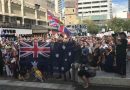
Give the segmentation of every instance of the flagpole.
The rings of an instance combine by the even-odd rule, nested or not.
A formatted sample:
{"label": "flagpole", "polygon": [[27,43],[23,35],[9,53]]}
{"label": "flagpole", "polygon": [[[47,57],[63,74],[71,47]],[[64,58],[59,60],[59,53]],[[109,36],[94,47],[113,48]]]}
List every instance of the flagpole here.
{"label": "flagpole", "polygon": [[46,9],[47,7],[46,12],[46,25],[49,26],[48,17],[48,2],[46,2]]}

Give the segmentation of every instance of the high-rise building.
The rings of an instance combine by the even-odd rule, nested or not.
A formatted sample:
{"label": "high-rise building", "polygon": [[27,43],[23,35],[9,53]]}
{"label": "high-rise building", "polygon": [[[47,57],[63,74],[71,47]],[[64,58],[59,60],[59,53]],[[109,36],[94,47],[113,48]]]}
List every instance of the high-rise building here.
{"label": "high-rise building", "polygon": [[64,21],[65,25],[75,25],[79,23],[79,20],[77,16],[77,11],[76,4],[76,0],[65,0],[65,13],[64,11],[65,23]]}
{"label": "high-rise building", "polygon": [[62,14],[63,5],[62,7],[63,0],[54,0],[55,4],[55,12],[61,14]]}
{"label": "high-rise building", "polygon": [[75,0],[65,0],[65,7],[75,7]]}
{"label": "high-rise building", "polygon": [[[55,11],[55,4],[54,0],[44,0],[45,4],[46,2],[47,4],[46,10],[47,9],[51,11]],[[43,2],[43,1],[42,0],[42,2]]]}
{"label": "high-rise building", "polygon": [[130,13],[130,0],[128,0],[128,10]]}
{"label": "high-rise building", "polygon": [[88,19],[96,21],[101,21],[109,19],[113,18],[112,17],[112,0],[78,0],[78,16],[82,18],[83,19]]}
{"label": "high-rise building", "polygon": [[130,20],[130,0],[128,0],[128,7],[127,18],[129,18]]}

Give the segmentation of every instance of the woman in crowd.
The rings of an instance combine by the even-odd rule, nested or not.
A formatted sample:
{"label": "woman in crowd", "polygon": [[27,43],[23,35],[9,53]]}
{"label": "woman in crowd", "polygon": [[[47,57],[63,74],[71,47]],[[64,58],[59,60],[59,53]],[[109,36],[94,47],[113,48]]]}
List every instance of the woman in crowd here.
{"label": "woman in crowd", "polygon": [[14,78],[18,78],[18,73],[19,69],[18,64],[18,52],[15,48],[13,44],[12,46],[11,55],[12,55],[11,64],[11,70]]}
{"label": "woman in crowd", "polygon": [[81,64],[78,70],[78,75],[84,82],[84,88],[88,88],[89,86],[89,80],[90,76],[89,72],[88,71],[87,73],[88,69],[85,64]]}
{"label": "woman in crowd", "polygon": [[91,66],[95,67],[99,66],[99,60],[100,52],[99,48],[96,48],[94,51],[92,56],[93,58],[91,62]]}
{"label": "woman in crowd", "polygon": [[114,72],[114,58],[112,54],[112,49],[111,48],[107,48],[106,50],[105,57],[105,62],[103,66],[104,67],[104,71],[109,72]]}
{"label": "woman in crowd", "polygon": [[80,66],[78,72],[78,76],[83,80],[85,85],[84,84],[84,88],[88,88],[89,84],[89,79],[90,75],[88,71],[87,73],[88,68],[87,68],[89,64],[88,59],[89,51],[88,44],[86,43],[82,43],[82,44],[81,48],[82,52],[81,58],[82,57],[80,60]]}
{"label": "woman in crowd", "polygon": [[4,60],[6,72],[8,77],[12,77],[13,75],[12,71],[11,70],[11,61],[12,57],[11,50],[11,46],[10,45],[6,45],[5,47]]}
{"label": "woman in crowd", "polygon": [[82,57],[81,62],[81,63],[86,64],[88,64],[88,58],[89,52],[88,43],[84,42],[86,43],[83,43],[81,47],[82,52],[81,59]]}

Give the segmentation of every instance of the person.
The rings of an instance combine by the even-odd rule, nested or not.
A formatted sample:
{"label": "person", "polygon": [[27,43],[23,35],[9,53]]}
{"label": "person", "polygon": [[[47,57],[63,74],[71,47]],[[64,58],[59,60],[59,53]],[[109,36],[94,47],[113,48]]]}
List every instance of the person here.
{"label": "person", "polygon": [[105,60],[104,67],[104,71],[109,72],[113,72],[114,70],[114,65],[113,67],[114,62],[114,58],[112,54],[112,50],[109,48],[106,49]]}
{"label": "person", "polygon": [[93,53],[93,59],[90,64],[91,66],[95,67],[99,66],[99,62],[100,50],[99,48],[96,48]]}
{"label": "person", "polygon": [[25,81],[25,77],[27,72],[25,67],[21,67],[19,71],[19,78],[18,76],[19,80]]}
{"label": "person", "polygon": [[27,72],[27,67],[26,58],[23,58],[23,59],[19,61],[19,77],[18,75],[19,80],[21,80],[25,81],[25,77]]}
{"label": "person", "polygon": [[4,47],[6,48],[6,52],[4,56],[5,67],[6,71],[8,77],[12,77],[13,75],[12,71],[11,70],[11,47],[9,46]]}
{"label": "person", "polygon": [[120,76],[121,75],[122,78],[126,77],[126,56],[127,42],[126,35],[123,31],[121,34],[120,32],[118,37],[116,37],[116,60],[117,68],[117,72]]}
{"label": "person", "polygon": [[130,73],[130,46],[128,46],[127,55],[127,59],[128,63],[127,64],[127,74]]}
{"label": "person", "polygon": [[127,60],[129,60],[130,62],[130,46],[128,46],[127,55]]}
{"label": "person", "polygon": [[81,50],[81,59],[79,63],[80,63],[80,65],[78,71],[78,76],[83,80],[85,84],[84,88],[88,88],[89,84],[89,78],[90,76],[88,71],[87,73],[88,67],[87,68],[88,64],[88,59],[89,49],[87,47],[87,43],[83,43],[81,47],[82,47]]}
{"label": "person", "polygon": [[53,65],[55,58],[55,53],[54,49],[56,49],[54,47],[55,41],[56,40],[52,39],[50,45],[50,61],[49,59],[50,63],[49,67],[50,66],[49,68],[50,70],[49,69],[51,77],[53,77],[53,73],[54,69],[53,71]]}
{"label": "person", "polygon": [[37,67],[34,67],[32,68],[35,79],[40,81],[41,82],[45,81],[42,79],[45,78],[42,73]]}
{"label": "person", "polygon": [[3,74],[3,70],[4,64],[3,59],[2,52],[1,48],[2,50],[2,46],[0,44],[0,76],[4,75]]}
{"label": "person", "polygon": [[79,43],[77,43],[75,44],[74,53],[74,58],[73,59],[77,62],[79,63],[82,55],[82,52],[81,47]]}
{"label": "person", "polygon": [[100,70],[104,70],[104,66],[105,60],[106,59],[105,56],[105,49],[101,48],[100,51],[100,55],[99,53],[100,57],[99,55],[99,60],[97,61],[98,67]]}
{"label": "person", "polygon": [[81,63],[86,64],[88,64],[88,59],[89,51],[88,44],[87,43],[83,43],[83,45],[81,47],[82,52],[81,59],[82,57],[81,62]]}
{"label": "person", "polygon": [[11,66],[11,70],[14,78],[18,78],[18,68],[19,70],[18,65],[18,59],[17,55],[18,53],[14,46],[12,48],[12,52],[11,53],[12,59],[10,64]]}
{"label": "person", "polygon": [[88,69],[85,64],[81,64],[78,70],[78,76],[83,80],[85,85],[84,84],[84,88],[88,88],[89,86],[89,78],[90,76],[88,72],[87,71]]}

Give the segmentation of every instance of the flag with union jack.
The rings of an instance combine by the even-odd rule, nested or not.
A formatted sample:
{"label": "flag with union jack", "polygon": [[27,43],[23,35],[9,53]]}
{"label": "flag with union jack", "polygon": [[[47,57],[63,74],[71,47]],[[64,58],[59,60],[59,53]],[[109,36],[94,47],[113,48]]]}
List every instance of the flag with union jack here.
{"label": "flag with union jack", "polygon": [[59,21],[57,17],[53,16],[55,15],[53,14],[49,11],[47,11],[47,17],[49,22],[49,26],[55,27],[59,25]]}
{"label": "flag with union jack", "polygon": [[43,57],[48,58],[50,55],[50,44],[47,42],[42,42],[35,40],[31,42],[20,41],[20,51],[19,49],[20,58],[24,58],[28,57],[35,58]]}

